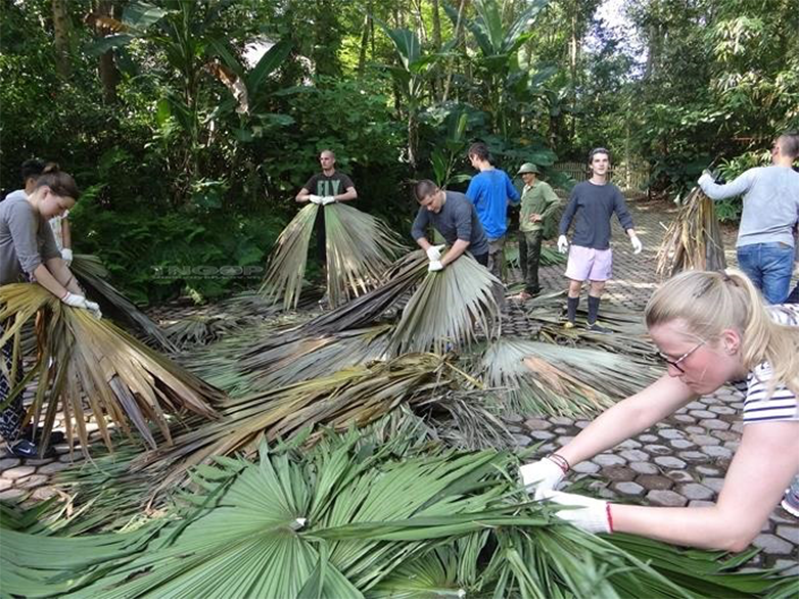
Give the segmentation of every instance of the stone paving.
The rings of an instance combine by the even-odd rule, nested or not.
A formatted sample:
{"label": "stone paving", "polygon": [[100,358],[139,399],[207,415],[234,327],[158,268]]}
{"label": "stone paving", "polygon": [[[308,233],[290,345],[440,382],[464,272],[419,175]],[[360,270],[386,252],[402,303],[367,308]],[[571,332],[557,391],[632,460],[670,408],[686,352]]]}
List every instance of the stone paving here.
{"label": "stone paving", "polygon": [[[589,461],[575,465],[570,481],[584,480],[599,496],[629,503],[664,506],[711,506],[721,488],[726,470],[740,441],[742,426],[739,414],[744,404],[732,389],[726,388],[692,403],[650,429]],[[675,212],[675,208],[665,209],[663,203],[630,202],[630,206],[644,250],[638,257],[633,255],[623,233],[615,221],[615,278],[608,286],[604,301],[613,301],[636,310],[642,310],[657,282],[655,271],[655,255],[665,229]],[[68,467],[71,460],[66,445],[56,446],[57,458],[42,460],[20,460],[0,451],[0,501],[29,505],[62,493],[49,482],[53,474]],[[777,507],[754,544],[764,550],[748,565],[761,567],[774,566],[798,573],[798,520]],[[512,416],[509,420],[511,429],[522,446],[541,443],[536,453],[542,455],[557,449],[579,433],[589,422],[561,417],[547,418]],[[542,286],[548,290],[565,289],[562,265],[541,268]],[[729,264],[735,264],[735,229],[724,229]],[[521,307],[510,304],[510,312],[521,311]],[[84,459],[77,451],[73,458]]]}

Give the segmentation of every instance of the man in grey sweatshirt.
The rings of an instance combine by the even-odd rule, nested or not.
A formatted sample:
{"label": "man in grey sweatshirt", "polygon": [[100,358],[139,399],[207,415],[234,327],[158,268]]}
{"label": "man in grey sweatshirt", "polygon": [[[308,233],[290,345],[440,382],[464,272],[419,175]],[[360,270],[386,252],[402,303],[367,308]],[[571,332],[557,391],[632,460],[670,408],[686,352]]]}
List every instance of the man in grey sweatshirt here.
{"label": "man in grey sweatshirt", "polygon": [[713,200],[717,200],[743,195],[743,209],[736,247],[739,266],[761,291],[766,301],[771,304],[783,303],[788,296],[795,255],[793,230],[798,222],[798,196],[800,192],[800,175],[791,167],[798,156],[798,134],[786,133],[776,139],[772,148],[772,166],[753,168],[746,171],[729,184],[718,185],[708,173],[703,173],[698,182],[704,193]]}

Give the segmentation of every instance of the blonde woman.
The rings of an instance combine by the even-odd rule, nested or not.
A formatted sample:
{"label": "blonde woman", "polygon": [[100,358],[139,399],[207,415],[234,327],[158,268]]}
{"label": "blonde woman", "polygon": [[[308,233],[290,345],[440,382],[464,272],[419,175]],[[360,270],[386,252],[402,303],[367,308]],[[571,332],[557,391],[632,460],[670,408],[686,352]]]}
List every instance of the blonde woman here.
{"label": "blonde woman", "polygon": [[[655,292],[645,311],[646,325],[667,367],[667,373],[649,387],[607,410],[572,441],[547,458],[521,467],[522,481],[536,497],[579,508],[559,511],[558,516],[589,532],[626,532],[686,546],[741,552],[755,538],[798,471],[798,314],[796,305],[766,306],[752,282],[739,270],[723,272],[685,272],[673,278]],[[665,508],[625,505],[554,491],[571,466],[621,443],[703,395],[711,394],[728,382],[744,395],[742,438],[714,507]]]}

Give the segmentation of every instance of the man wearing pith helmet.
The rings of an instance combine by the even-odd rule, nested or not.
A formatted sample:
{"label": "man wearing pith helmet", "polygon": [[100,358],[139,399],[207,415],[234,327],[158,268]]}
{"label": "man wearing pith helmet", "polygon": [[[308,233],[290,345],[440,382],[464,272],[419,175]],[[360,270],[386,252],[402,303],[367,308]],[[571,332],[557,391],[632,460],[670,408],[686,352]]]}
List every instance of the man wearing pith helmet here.
{"label": "man wearing pith helmet", "polygon": [[519,246],[520,264],[525,285],[524,289],[516,298],[521,301],[525,301],[540,293],[539,276],[538,269],[542,242],[546,225],[553,215],[558,206],[559,199],[549,184],[538,179],[539,169],[535,164],[529,162],[523,164],[516,173],[522,177],[524,184],[521,199],[521,205],[519,235]]}

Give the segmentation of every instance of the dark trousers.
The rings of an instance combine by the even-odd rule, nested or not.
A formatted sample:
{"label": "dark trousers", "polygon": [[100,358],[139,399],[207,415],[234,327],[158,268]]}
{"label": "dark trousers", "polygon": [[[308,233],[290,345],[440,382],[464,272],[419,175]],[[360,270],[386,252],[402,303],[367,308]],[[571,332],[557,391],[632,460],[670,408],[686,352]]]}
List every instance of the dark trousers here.
{"label": "dark trousers", "polygon": [[473,258],[480,264],[488,268],[489,257],[489,253],[488,252],[480,255],[473,255]]}
{"label": "dark trousers", "polygon": [[530,232],[519,232],[519,259],[523,278],[525,281],[525,291],[530,294],[534,295],[540,292],[539,277],[539,265],[543,235],[542,229]]}
{"label": "dark trousers", "polygon": [[[22,394],[19,394],[12,403],[0,411],[0,433],[7,442],[15,441],[19,435],[25,411],[23,407]],[[4,373],[3,369],[0,369],[0,405],[4,404],[13,389],[15,382],[10,380]],[[10,339],[0,350],[1,357],[9,374],[13,372],[13,339]],[[16,376],[17,381],[22,379],[22,364],[20,359],[17,363]],[[3,323],[0,322],[0,337],[4,331]]]}

